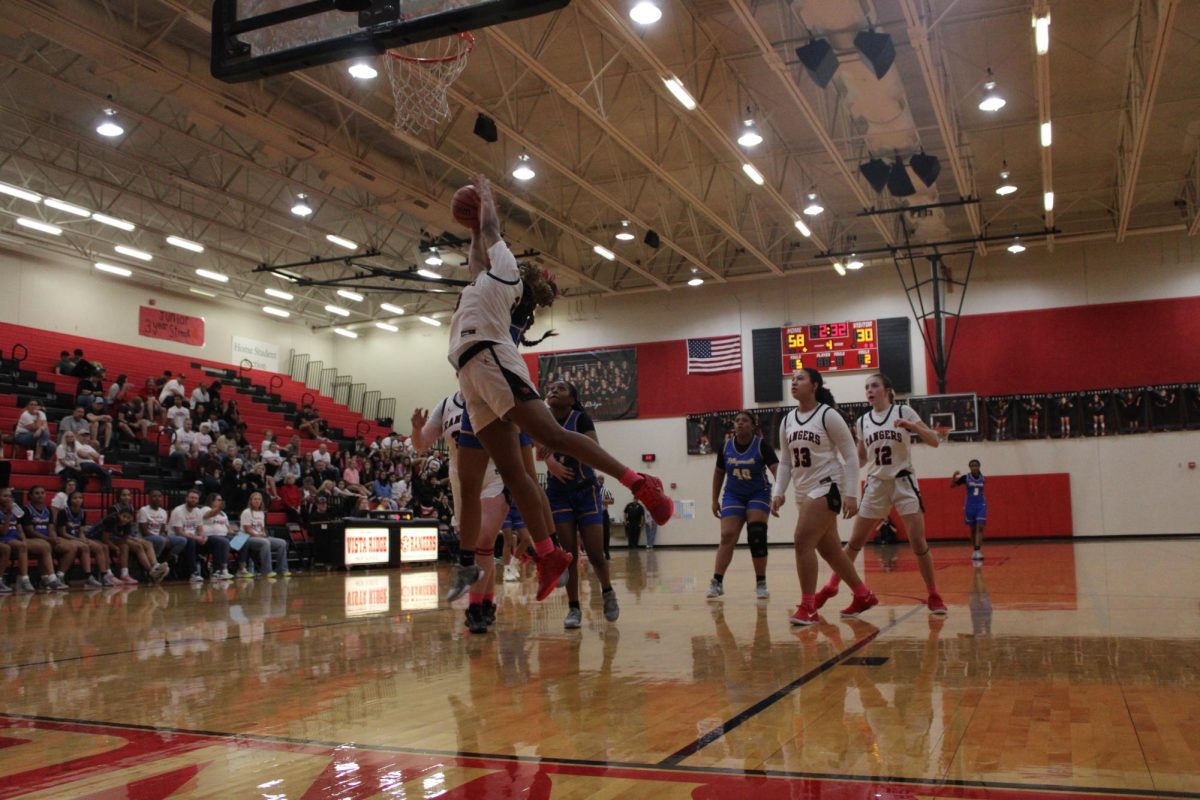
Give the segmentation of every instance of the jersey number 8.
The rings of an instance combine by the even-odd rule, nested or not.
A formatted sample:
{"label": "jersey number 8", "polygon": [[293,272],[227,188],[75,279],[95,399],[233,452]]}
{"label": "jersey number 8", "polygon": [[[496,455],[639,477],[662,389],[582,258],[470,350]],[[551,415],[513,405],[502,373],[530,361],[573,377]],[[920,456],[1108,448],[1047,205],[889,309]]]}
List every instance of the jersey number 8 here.
{"label": "jersey number 8", "polygon": [[890,446],[884,446],[876,449],[874,462],[876,466],[892,465],[892,450]]}
{"label": "jersey number 8", "polygon": [[801,467],[810,467],[812,463],[811,458],[811,453],[809,448],[805,447],[793,451],[793,466],[798,468]]}

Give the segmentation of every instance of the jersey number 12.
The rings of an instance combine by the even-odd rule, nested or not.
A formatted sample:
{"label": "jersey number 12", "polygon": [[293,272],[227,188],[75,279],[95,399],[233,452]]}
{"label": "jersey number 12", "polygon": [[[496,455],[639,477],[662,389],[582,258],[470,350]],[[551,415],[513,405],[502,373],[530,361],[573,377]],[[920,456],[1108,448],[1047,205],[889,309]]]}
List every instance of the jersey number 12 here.
{"label": "jersey number 12", "polygon": [[890,446],[883,446],[876,449],[874,462],[876,466],[892,465],[892,450]]}

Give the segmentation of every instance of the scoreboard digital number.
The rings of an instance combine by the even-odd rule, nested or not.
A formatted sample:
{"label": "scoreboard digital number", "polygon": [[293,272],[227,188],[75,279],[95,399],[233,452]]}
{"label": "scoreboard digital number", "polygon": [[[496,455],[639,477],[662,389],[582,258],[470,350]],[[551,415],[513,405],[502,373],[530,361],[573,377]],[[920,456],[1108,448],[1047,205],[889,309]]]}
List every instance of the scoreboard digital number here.
{"label": "scoreboard digital number", "polygon": [[877,320],[815,324],[781,328],[782,344],[782,371],[785,376],[789,376],[802,367],[814,368],[823,372],[829,372],[879,369]]}

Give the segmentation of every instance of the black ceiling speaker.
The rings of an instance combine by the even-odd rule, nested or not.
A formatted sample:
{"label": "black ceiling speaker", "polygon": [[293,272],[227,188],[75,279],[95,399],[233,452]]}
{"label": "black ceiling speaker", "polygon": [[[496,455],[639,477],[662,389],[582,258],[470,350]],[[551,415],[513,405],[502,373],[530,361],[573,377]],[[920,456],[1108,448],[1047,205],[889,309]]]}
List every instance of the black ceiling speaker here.
{"label": "black ceiling speaker", "polygon": [[644,243],[653,248],[658,248],[660,245],[660,237],[654,230],[648,229],[644,237]]}
{"label": "black ceiling speaker", "polygon": [[870,31],[861,31],[855,36],[854,43],[862,60],[874,73],[878,79],[882,79],[887,73],[894,62],[896,53],[893,41],[889,34]]}
{"label": "black ceiling speaker", "polygon": [[826,88],[831,81],[838,67],[838,60],[831,44],[826,39],[815,39],[808,44],[796,49],[796,54],[816,84],[822,88]]}
{"label": "black ceiling speaker", "polygon": [[921,152],[912,156],[909,162],[909,165],[920,180],[928,187],[934,184],[940,172],[940,160],[935,156]]}
{"label": "black ceiling speaker", "polygon": [[477,117],[474,127],[474,134],[489,143],[494,143],[498,141],[498,130],[495,121],[491,118],[481,112]]}
{"label": "black ceiling speaker", "polygon": [[895,197],[907,197],[917,193],[902,158],[897,158],[892,166],[887,183],[888,190]]}
{"label": "black ceiling speaker", "polygon": [[875,192],[881,192],[887,185],[891,171],[891,167],[882,159],[874,158],[859,167],[860,172],[870,185]]}

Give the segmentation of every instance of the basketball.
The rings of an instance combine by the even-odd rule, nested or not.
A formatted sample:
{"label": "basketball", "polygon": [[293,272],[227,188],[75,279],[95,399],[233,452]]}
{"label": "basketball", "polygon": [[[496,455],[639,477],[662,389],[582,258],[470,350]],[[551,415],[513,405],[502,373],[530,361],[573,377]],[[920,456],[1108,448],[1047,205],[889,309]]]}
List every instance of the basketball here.
{"label": "basketball", "polygon": [[453,196],[452,203],[452,215],[458,223],[472,230],[479,230],[480,198],[475,186],[469,184],[458,189]]}

